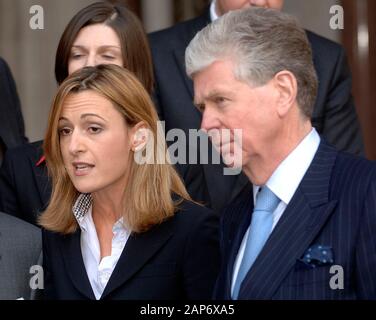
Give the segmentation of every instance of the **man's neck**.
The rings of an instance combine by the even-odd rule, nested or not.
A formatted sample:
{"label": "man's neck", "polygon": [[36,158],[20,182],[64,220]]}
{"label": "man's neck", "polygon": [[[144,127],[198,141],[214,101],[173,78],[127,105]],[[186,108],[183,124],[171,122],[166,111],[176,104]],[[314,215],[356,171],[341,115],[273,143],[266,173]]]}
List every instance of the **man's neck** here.
{"label": "man's neck", "polygon": [[300,128],[299,133],[295,136],[288,135],[277,141],[273,145],[269,145],[264,153],[261,152],[252,158],[248,163],[243,166],[243,171],[252,183],[256,185],[264,185],[278,167],[289,155],[304,139],[312,131],[312,127],[309,121]]}

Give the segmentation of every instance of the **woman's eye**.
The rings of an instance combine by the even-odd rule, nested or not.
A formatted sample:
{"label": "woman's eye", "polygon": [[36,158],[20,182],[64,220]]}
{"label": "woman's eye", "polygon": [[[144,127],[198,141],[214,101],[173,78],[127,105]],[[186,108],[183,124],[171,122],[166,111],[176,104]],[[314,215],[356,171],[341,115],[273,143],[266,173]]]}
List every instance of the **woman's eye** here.
{"label": "woman's eye", "polygon": [[98,127],[89,127],[89,132],[95,134],[100,133],[102,130],[102,128]]}
{"label": "woman's eye", "polygon": [[73,59],[78,59],[82,57],[83,55],[84,54],[80,54],[76,53],[78,54],[72,54],[71,57]]}
{"label": "woman's eye", "polygon": [[59,130],[59,135],[64,136],[66,136],[70,134],[71,130],[72,129],[66,128],[62,128],[60,129]]}
{"label": "woman's eye", "polygon": [[103,58],[108,60],[112,60],[115,58],[113,56],[107,55],[102,55]]}

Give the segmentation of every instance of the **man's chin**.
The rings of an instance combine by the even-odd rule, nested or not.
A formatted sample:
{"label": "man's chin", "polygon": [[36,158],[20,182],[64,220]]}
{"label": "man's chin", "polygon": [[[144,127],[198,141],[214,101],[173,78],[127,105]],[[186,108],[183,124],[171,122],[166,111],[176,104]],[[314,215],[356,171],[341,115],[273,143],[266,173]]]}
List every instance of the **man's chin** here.
{"label": "man's chin", "polygon": [[226,167],[233,169],[242,169],[242,162],[243,164],[242,157],[240,156],[236,156],[232,153],[226,153],[222,154],[222,159]]}

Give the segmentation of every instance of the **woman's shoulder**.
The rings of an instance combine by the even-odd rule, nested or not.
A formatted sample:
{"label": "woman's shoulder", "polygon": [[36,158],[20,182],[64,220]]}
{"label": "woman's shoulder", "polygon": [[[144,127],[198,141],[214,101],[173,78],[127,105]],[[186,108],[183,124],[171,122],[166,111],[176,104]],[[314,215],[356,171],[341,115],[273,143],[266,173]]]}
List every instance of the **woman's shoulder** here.
{"label": "woman's shoulder", "polygon": [[181,199],[179,205],[178,203],[176,214],[180,214],[203,215],[213,215],[215,214],[213,210],[203,205],[196,202],[184,199]]}
{"label": "woman's shoulder", "polygon": [[190,228],[201,225],[206,224],[217,224],[219,220],[219,216],[212,210],[204,206],[194,202],[187,200],[182,200],[178,207],[177,211],[173,217],[173,220],[175,220],[176,224],[185,228]]}

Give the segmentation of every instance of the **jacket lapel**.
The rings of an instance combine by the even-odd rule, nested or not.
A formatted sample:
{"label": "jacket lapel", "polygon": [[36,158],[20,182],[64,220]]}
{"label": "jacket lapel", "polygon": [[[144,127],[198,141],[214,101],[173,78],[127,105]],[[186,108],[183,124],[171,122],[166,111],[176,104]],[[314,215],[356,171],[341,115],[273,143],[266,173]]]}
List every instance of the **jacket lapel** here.
{"label": "jacket lapel", "polygon": [[62,252],[64,260],[66,264],[66,269],[68,274],[77,290],[81,292],[85,296],[90,299],[96,299],[94,294],[85,268],[84,263],[82,256],[80,240],[81,232],[79,228],[74,234],[65,237],[62,243]]}
{"label": "jacket lapel", "polygon": [[235,206],[231,208],[232,212],[229,222],[230,225],[227,239],[226,239],[230,244],[230,249],[227,261],[228,261],[226,277],[225,296],[224,300],[231,299],[231,286],[234,267],[235,262],[238,252],[240,246],[245,233],[250,223],[253,207],[253,191],[252,184],[248,183],[248,184],[239,196],[239,201],[235,201]]}
{"label": "jacket lapel", "polygon": [[337,152],[322,141],[312,163],[293,197],[258,257],[245,278],[240,289],[239,295],[239,299],[271,299],[273,295],[289,272],[295,265],[297,260],[303,255],[305,251],[320,231],[336,207],[337,201],[329,201],[329,191],[331,174],[337,154]]}
{"label": "jacket lapel", "polygon": [[146,232],[138,234],[131,234],[115,268],[103,293],[101,299],[103,299],[113,291],[124,284],[124,283],[130,279],[155,255],[170,238],[173,234],[173,229],[174,221],[173,218],[161,224]]}

